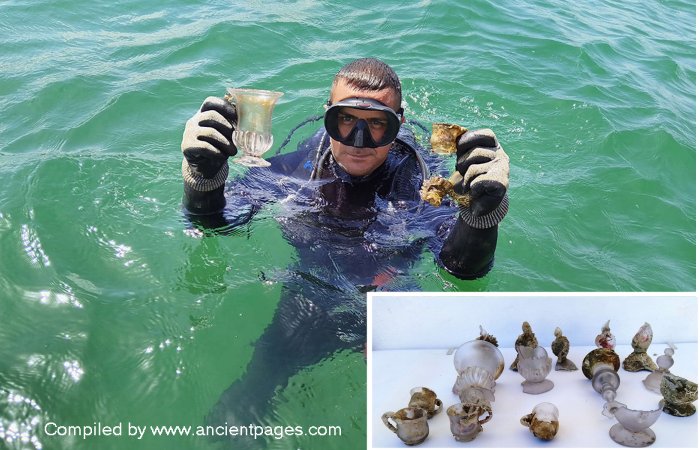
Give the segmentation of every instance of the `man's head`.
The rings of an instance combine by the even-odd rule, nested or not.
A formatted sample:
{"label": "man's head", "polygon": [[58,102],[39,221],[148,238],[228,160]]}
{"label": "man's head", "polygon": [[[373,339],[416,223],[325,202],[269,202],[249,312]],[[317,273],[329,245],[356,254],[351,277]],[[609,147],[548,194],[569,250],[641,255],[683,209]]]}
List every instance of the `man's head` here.
{"label": "man's head", "polygon": [[[335,76],[330,93],[330,103],[334,104],[342,100],[357,98],[369,99],[381,103],[399,114],[402,98],[400,81],[395,72],[388,65],[374,58],[364,58],[353,61],[342,68]],[[331,138],[331,150],[334,158],[346,172],[354,176],[368,175],[378,168],[386,159],[393,141],[377,147],[357,147]],[[365,132],[369,132],[375,141],[380,141],[385,129],[387,114],[379,109],[343,107],[337,109],[337,123],[340,134],[344,136],[349,134],[359,121],[362,126],[367,125]]]}

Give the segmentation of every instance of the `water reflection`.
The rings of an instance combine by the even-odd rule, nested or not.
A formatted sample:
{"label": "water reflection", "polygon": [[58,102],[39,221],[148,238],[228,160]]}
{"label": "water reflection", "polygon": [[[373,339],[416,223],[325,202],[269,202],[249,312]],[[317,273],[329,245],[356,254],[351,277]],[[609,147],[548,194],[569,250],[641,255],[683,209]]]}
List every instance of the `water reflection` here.
{"label": "water reflection", "polygon": [[35,230],[27,224],[22,224],[20,231],[20,237],[24,251],[33,265],[47,267],[52,264],[47,255]]}
{"label": "water reflection", "polygon": [[69,305],[78,308],[83,308],[83,305],[68,287],[68,293],[55,292],[47,290],[35,291],[36,292],[26,291],[24,295],[27,299],[40,302],[40,304],[48,306],[60,306]]}
{"label": "water reflection", "polygon": [[23,395],[17,391],[0,389],[0,447],[11,449],[32,449],[41,450],[43,445],[38,436],[44,419],[44,415],[38,404],[32,399]]}
{"label": "water reflection", "polygon": [[63,367],[68,376],[75,382],[77,382],[83,377],[84,371],[80,364],[78,360],[70,360],[63,363]]}

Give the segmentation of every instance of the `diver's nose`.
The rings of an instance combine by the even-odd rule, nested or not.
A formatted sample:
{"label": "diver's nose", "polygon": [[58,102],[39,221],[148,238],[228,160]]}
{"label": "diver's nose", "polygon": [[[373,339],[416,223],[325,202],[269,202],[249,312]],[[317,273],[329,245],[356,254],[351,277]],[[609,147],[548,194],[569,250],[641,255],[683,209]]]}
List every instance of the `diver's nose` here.
{"label": "diver's nose", "polygon": [[[353,141],[353,147],[362,148],[372,146],[368,144],[368,139],[365,138],[365,133],[369,133],[367,122],[362,119],[357,122],[355,129],[355,133]],[[371,139],[370,134],[366,137]]]}

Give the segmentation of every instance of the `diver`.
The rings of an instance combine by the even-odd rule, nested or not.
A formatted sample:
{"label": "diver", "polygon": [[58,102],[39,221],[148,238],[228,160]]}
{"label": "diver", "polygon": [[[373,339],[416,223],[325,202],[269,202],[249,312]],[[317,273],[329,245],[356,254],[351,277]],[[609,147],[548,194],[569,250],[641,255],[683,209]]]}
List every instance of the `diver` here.
{"label": "diver", "polygon": [[509,158],[490,129],[466,132],[458,141],[456,169],[464,178],[454,191],[471,196],[469,206],[454,207],[446,201],[438,208],[426,207],[418,192],[429,173],[444,172],[441,158],[423,151],[405,124],[400,80],[392,68],[375,58],[362,58],[343,66],[333,80],[322,128],[293,151],[270,158],[271,167],[250,169],[245,176],[228,184],[228,158],[238,153],[231,136],[236,122],[236,108],[224,99],[210,96],[186,124],[182,140],[184,192],[183,205],[190,220],[202,227],[234,227],[247,223],[267,204],[282,205],[276,217],[286,239],[297,249],[298,259],[284,274],[281,298],[273,319],[255,345],[253,356],[242,378],[225,391],[209,417],[210,422],[246,423],[260,420],[268,411],[276,390],[285,387],[291,375],[344,349],[363,351],[366,338],[365,293],[372,290],[413,291],[420,289],[410,270],[428,247],[435,255],[436,262],[455,277],[473,279],[484,276],[493,266],[499,223],[508,211]]}

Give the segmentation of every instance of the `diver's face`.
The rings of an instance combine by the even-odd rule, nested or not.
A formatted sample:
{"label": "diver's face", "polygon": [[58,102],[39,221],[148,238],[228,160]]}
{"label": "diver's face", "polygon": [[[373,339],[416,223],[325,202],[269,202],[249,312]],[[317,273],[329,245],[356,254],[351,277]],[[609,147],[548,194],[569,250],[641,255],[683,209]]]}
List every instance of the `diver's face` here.
{"label": "diver's face", "polygon": [[[388,144],[384,146],[375,148],[363,148],[353,147],[331,139],[331,150],[334,158],[347,173],[354,176],[363,176],[368,175],[381,166],[386,159],[392,144]],[[369,98],[398,109],[396,96],[390,88],[379,91],[361,91],[349,85],[341,79],[331,92],[331,103],[354,97]],[[345,120],[364,119],[370,124],[385,121],[385,115],[380,111],[364,110],[352,108],[346,108],[340,112],[346,116],[350,116]],[[342,126],[342,121],[339,121],[339,126]]]}

